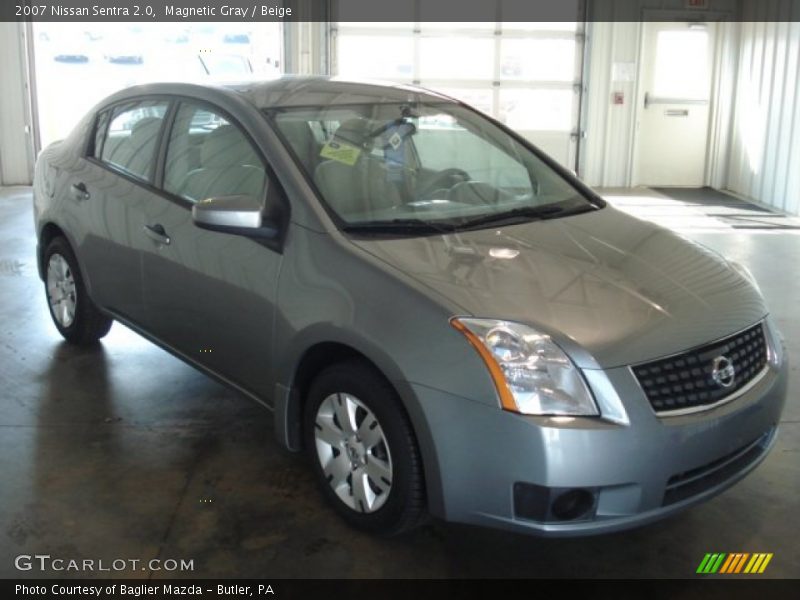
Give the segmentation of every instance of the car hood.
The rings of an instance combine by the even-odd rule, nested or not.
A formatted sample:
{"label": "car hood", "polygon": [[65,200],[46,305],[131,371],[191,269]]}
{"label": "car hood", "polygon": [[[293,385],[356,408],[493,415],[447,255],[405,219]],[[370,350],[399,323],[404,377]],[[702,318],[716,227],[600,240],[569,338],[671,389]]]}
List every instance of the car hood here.
{"label": "car hood", "polygon": [[357,246],[429,287],[459,307],[463,315],[504,319],[528,324],[553,337],[582,368],[609,368],[641,362],[675,353],[732,334],[762,319],[767,314],[760,293],[720,256],[702,246],[654,224],[637,219],[610,207],[566,218],[482,230],[413,238],[374,238],[352,240]]}

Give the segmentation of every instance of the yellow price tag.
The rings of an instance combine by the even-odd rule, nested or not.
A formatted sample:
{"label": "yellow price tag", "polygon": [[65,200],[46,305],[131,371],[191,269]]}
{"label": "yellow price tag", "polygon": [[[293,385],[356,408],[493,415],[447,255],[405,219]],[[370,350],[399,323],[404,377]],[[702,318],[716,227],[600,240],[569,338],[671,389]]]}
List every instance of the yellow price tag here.
{"label": "yellow price tag", "polygon": [[333,160],[351,166],[355,165],[360,155],[361,150],[354,146],[334,141],[329,141],[322,149],[320,153],[321,157]]}

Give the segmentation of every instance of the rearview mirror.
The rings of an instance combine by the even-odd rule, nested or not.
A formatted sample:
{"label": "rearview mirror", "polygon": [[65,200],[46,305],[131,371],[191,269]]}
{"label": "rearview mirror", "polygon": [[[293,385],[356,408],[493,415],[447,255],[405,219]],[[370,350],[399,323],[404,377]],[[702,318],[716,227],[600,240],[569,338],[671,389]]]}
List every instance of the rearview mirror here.
{"label": "rearview mirror", "polygon": [[251,196],[243,195],[233,195],[205,199],[195,204],[192,208],[192,214],[193,222],[197,227],[217,232],[256,237],[263,237],[272,238],[277,237],[278,231],[277,225],[263,219],[261,203]]}

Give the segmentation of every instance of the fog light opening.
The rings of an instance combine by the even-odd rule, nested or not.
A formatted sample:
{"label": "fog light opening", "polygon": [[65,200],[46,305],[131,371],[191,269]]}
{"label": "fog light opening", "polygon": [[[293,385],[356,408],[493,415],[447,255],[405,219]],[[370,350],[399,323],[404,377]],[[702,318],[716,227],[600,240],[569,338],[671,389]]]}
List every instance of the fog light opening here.
{"label": "fog light opening", "polygon": [[553,502],[551,508],[551,514],[557,519],[563,521],[575,520],[582,517],[591,510],[594,504],[594,495],[589,491],[585,489],[573,489],[560,494]]}

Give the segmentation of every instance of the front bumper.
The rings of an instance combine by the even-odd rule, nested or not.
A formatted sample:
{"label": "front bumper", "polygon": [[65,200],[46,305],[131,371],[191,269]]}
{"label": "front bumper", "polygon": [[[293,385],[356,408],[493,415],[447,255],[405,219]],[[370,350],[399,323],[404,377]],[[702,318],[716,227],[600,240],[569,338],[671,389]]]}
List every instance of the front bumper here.
{"label": "front bumper", "polygon": [[[446,520],[551,536],[589,535],[614,531],[652,522],[712,497],[740,480],[764,459],[773,445],[786,394],[787,368],[784,351],[778,350],[778,359],[770,365],[766,375],[746,393],[728,403],[701,413],[679,417],[657,418],[628,367],[623,367],[602,372],[623,403],[629,423],[621,424],[597,418],[558,418],[522,416],[416,384],[412,386],[429,425],[438,474],[438,486],[440,516]],[[554,518],[550,510],[543,519],[522,517],[520,484],[551,491],[551,498],[565,490],[577,489],[590,491],[594,504],[586,514],[572,520]],[[771,342],[781,345],[774,336]]]}

